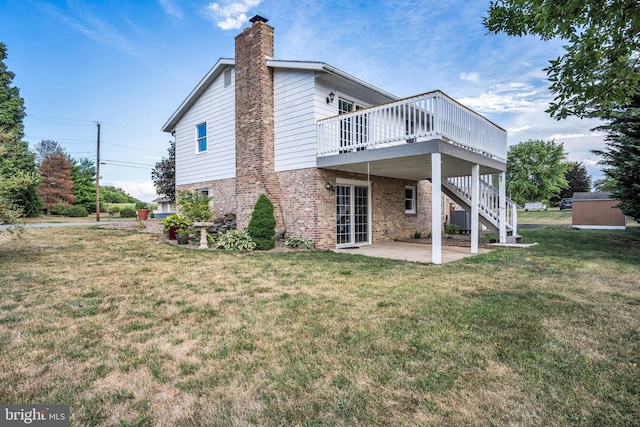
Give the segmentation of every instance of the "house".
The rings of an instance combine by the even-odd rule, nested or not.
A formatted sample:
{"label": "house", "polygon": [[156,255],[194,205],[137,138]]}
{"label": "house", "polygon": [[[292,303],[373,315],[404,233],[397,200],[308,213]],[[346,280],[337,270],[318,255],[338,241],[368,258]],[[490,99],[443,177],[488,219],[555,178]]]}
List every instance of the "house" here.
{"label": "house", "polygon": [[597,229],[626,229],[626,217],[619,208],[617,208],[618,201],[614,199],[612,193],[606,192],[575,192],[572,197],[572,225],[574,228]]}
{"label": "house", "polygon": [[171,214],[176,212],[175,205],[172,200],[163,195],[153,200],[152,199],[152,203],[156,203],[158,207],[154,212],[154,216],[157,218],[164,218]]}
{"label": "house", "polygon": [[433,233],[433,263],[441,262],[441,235],[444,218],[442,193],[472,213],[472,252],[477,252],[478,220],[495,231],[503,242],[517,237],[516,211],[505,195],[506,131],[437,90],[402,99],[323,62],[274,60],[274,28],[262,17],[254,16],[251,26],[235,37],[235,59],[220,59],[196,86],[165,124],[162,130],[174,134],[176,145],[176,188],[182,190],[201,190],[213,197],[213,208],[219,213],[235,212],[239,230],[247,226],[256,201],[261,194],[266,194],[274,204],[278,231],[285,230],[288,236],[296,235],[312,238],[320,248],[350,247],[404,238],[416,232]]}

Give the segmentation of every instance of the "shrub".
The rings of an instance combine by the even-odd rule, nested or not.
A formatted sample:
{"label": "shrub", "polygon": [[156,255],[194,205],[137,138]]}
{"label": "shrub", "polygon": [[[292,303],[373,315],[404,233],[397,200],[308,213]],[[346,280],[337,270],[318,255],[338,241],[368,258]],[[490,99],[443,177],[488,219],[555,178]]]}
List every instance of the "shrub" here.
{"label": "shrub", "polygon": [[300,236],[292,236],[287,239],[287,240],[285,244],[292,247],[297,248],[308,249],[312,249],[314,244],[313,240],[309,238],[307,238]]}
{"label": "shrub", "polygon": [[120,210],[120,217],[123,218],[132,218],[136,217],[136,212],[134,209],[130,208],[125,208]]}
{"label": "shrub", "polygon": [[178,191],[177,196],[177,204],[181,213],[190,220],[194,222],[207,221],[212,218],[214,213],[208,205],[212,198],[200,191]]}
{"label": "shrub", "polygon": [[418,231],[417,230],[414,234],[414,239],[420,239],[422,237],[422,233]]}
{"label": "shrub", "polygon": [[228,230],[226,233],[219,235],[216,244],[220,248],[224,248],[225,251],[236,252],[250,251],[256,248],[256,244],[251,237],[246,231],[234,230]]}
{"label": "shrub", "polygon": [[188,229],[192,225],[192,221],[191,221],[184,217],[178,214],[172,214],[163,219],[162,223],[164,227],[164,232],[169,231],[170,228],[175,227],[180,230],[181,229]]}
{"label": "shrub", "polygon": [[271,249],[275,246],[275,242],[274,238],[275,234],[275,227],[274,206],[267,196],[263,194],[258,199],[254,208],[248,227],[247,231],[256,244],[256,248],[260,250],[266,250]]}
{"label": "shrub", "polygon": [[451,223],[446,225],[446,229],[445,230],[446,234],[459,234],[460,230],[459,226],[455,224],[451,224]]}
{"label": "shrub", "polygon": [[83,206],[77,205],[71,207],[67,209],[67,216],[72,217],[87,217],[89,214],[88,210]]}
{"label": "shrub", "polygon": [[51,207],[49,211],[51,215],[66,215],[67,213],[67,206],[62,202],[58,202]]}
{"label": "shrub", "polygon": [[115,215],[116,214],[120,213],[121,209],[120,206],[112,206],[110,209],[111,213]]}

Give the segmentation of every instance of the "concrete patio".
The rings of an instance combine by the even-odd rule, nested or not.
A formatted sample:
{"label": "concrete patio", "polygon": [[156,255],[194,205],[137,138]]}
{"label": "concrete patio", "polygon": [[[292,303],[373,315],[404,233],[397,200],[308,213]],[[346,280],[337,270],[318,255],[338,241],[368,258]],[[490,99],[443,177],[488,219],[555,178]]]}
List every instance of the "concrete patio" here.
{"label": "concrete patio", "polygon": [[[366,245],[356,248],[346,248],[334,249],[333,251],[337,253],[346,253],[374,257],[402,260],[413,262],[428,263],[432,263],[431,254],[431,245],[400,242],[388,242],[370,245]],[[467,257],[475,255],[470,253],[470,247],[442,246],[442,263],[454,262]],[[489,253],[489,249],[478,248],[478,254]]]}

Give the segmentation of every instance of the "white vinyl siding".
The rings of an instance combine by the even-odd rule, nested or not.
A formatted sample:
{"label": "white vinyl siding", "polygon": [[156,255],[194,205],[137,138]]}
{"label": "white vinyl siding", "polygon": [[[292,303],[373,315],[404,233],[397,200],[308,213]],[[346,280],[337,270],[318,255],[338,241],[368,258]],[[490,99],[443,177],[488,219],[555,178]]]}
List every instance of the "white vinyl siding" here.
{"label": "white vinyl siding", "polygon": [[309,71],[275,70],[274,75],[274,125],[275,145],[274,149],[275,159],[274,165],[276,171],[280,171],[316,167],[316,130],[314,108],[314,73]]}
{"label": "white vinyl siding", "polygon": [[[224,88],[224,73],[217,78],[204,92],[176,125],[176,184],[181,185],[230,178],[235,178],[235,95],[234,91],[235,72],[231,72],[231,86]],[[198,153],[194,152],[194,130],[196,126],[205,122],[207,126],[207,151]]]}

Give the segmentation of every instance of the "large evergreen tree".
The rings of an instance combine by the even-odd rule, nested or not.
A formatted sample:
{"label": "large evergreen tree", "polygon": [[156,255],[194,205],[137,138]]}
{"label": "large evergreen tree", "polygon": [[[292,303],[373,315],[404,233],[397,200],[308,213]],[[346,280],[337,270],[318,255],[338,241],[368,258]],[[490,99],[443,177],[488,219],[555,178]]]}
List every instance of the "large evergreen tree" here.
{"label": "large evergreen tree", "polygon": [[39,183],[33,154],[29,152],[27,143],[22,141],[24,134],[23,120],[25,116],[24,102],[19,93],[19,89],[11,84],[15,75],[9,71],[4,61],[7,57],[5,45],[0,42],[0,185],[1,189],[0,200],[0,217],[3,217],[2,222],[12,222],[22,215],[35,216],[41,212],[42,204],[37,191]]}
{"label": "large evergreen tree", "polygon": [[588,192],[591,188],[591,178],[585,166],[580,162],[575,162],[571,161],[566,163],[566,167],[565,178],[567,182],[567,187],[560,190],[559,198],[571,198],[574,192]]}
{"label": "large evergreen tree", "polygon": [[20,95],[17,87],[11,85],[15,74],[9,71],[5,63],[7,56],[6,45],[0,41],[0,131],[7,137],[17,140],[21,140],[24,135],[23,121],[25,114],[24,100]]}
{"label": "large evergreen tree", "polygon": [[503,32],[511,36],[535,35],[544,40],[558,38],[564,41],[565,54],[551,61],[546,69],[551,89],[555,96],[548,111],[553,117],[562,118],[572,115],[580,117],[599,116],[617,106],[626,104],[635,93],[640,81],[640,68],[638,62],[640,51],[640,18],[638,0],[497,0],[490,3],[488,14],[484,19],[484,25],[490,32],[497,33]]}
{"label": "large evergreen tree", "polygon": [[172,201],[176,201],[175,184],[175,141],[170,141],[170,145],[168,149],[168,157],[163,159],[159,162],[157,162],[152,172],[152,178],[157,194],[165,196]]}
{"label": "large evergreen tree", "polygon": [[508,195],[519,204],[536,201],[547,200],[559,194],[560,190],[567,187],[565,176],[567,165],[565,161],[566,154],[562,143],[557,143],[553,141],[529,140],[510,147],[507,156],[507,169],[506,174]]}
{"label": "large evergreen tree", "polygon": [[615,110],[609,114],[609,123],[596,129],[608,132],[606,151],[594,151],[603,157],[602,163],[607,167],[603,170],[609,182],[613,187],[613,193],[618,200],[620,209],[627,215],[640,222],[640,94],[633,96],[631,101],[626,107]]}
{"label": "large evergreen tree", "polygon": [[72,193],[75,199],[75,205],[79,205],[85,208],[89,212],[95,212],[96,202],[95,204],[96,188],[95,182],[96,172],[93,161],[87,158],[84,158],[79,160],[73,159],[72,164],[71,176],[73,183]]}

